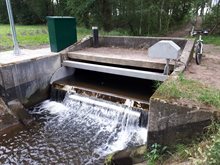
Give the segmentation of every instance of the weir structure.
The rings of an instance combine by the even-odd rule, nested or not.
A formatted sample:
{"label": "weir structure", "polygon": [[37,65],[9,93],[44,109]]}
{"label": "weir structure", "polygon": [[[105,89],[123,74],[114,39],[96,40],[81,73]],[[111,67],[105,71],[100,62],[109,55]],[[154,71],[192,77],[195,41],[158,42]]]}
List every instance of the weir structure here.
{"label": "weir structure", "polygon": [[[0,53],[0,84],[1,100],[14,107],[21,103],[28,108],[50,97],[59,101],[63,99],[67,91],[75,93],[75,95],[71,96],[74,100],[80,101],[84,101],[88,104],[95,104],[106,108],[110,105],[104,102],[101,103],[95,99],[114,102],[113,109],[120,111],[124,111],[124,107],[128,107],[133,110],[128,112],[139,118],[139,127],[148,127],[148,145],[154,143],[169,144],[184,137],[186,137],[195,132],[201,131],[212,119],[216,117],[216,112],[212,112],[192,106],[184,105],[179,106],[170,102],[164,98],[160,98],[157,92],[151,93],[149,97],[145,97],[143,92],[145,81],[142,87],[143,97],[138,97],[134,95],[126,96],[117,90],[113,91],[103,87],[98,90],[92,86],[77,82],[76,74],[80,74],[83,79],[91,78],[96,73],[120,76],[113,79],[118,79],[118,83],[122,82],[126,84],[126,78],[130,77],[136,79],[156,81],[171,81],[177,77],[179,73],[182,73],[186,68],[193,55],[194,40],[178,38],[154,37],[100,36],[98,36],[98,30],[95,26],[93,29],[94,36],[86,38],[58,53],[51,53],[49,49],[31,50],[24,50],[25,54],[18,56],[11,56],[11,52],[4,52]],[[10,0],[6,0],[13,39],[14,47],[14,55],[20,55],[20,51],[16,36]],[[133,151],[128,151],[121,157],[116,154],[112,156],[113,161],[117,162],[126,157],[132,160]],[[99,83],[104,86],[105,81]],[[98,74],[95,78],[102,76]],[[124,106],[116,106],[120,104]],[[167,43],[170,46],[166,47]]]}
{"label": "weir structure", "polygon": [[[66,91],[71,91],[83,96],[105,100],[131,107],[135,111],[142,112],[141,116],[147,120],[142,120],[142,124],[148,127],[148,141],[149,145],[153,143],[159,143],[168,144],[184,136],[180,135],[192,134],[192,131],[196,131],[198,124],[202,128],[209,123],[215,113],[190,107],[187,105],[181,106],[171,103],[157,94],[157,91],[148,97],[136,97],[134,89],[131,96],[127,97],[123,94],[127,90],[119,92],[119,88],[112,91],[105,87],[105,82],[100,81],[99,84],[100,89],[95,88],[93,84],[89,86],[84,83],[78,83],[78,81],[91,79],[95,75],[95,80],[99,79],[104,74],[111,75],[108,79],[115,79],[117,84],[121,83],[125,87],[127,77],[131,77],[142,81],[147,79],[159,81],[171,81],[179,76],[177,75],[183,72],[186,68],[193,55],[194,40],[178,38],[142,37],[111,36],[100,36],[98,47],[93,47],[93,37],[87,37],[62,51],[58,53],[51,53],[49,49],[33,50],[27,50],[26,55],[12,57],[7,55],[10,52],[4,52],[0,53],[0,76],[1,96],[6,103],[18,99],[24,105],[28,107],[32,106],[48,98],[51,92],[52,98],[59,99],[64,98]],[[169,60],[169,70],[168,75],[164,73],[167,62],[167,58],[155,59],[149,56],[149,48],[161,41],[173,41],[180,49],[180,55],[177,60]],[[145,96],[145,91],[144,86],[148,86],[143,83],[143,89],[135,92],[141,93]],[[134,87],[129,86],[130,90]],[[103,80],[107,79],[104,76]],[[77,75],[81,76],[79,79]]]}
{"label": "weir structure", "polygon": [[[180,38],[165,38],[149,37],[103,36],[98,37],[98,46],[93,43],[94,42],[93,37],[85,38],[71,46],[58,53],[51,53],[49,49],[31,50],[27,50],[26,55],[12,57],[8,55],[10,52],[2,52],[0,56],[0,63],[1,79],[0,83],[2,91],[2,97],[8,102],[17,99],[27,107],[34,105],[47,98],[48,98],[50,85],[56,88],[66,90],[67,86],[73,86],[75,91],[81,91],[81,93],[93,93],[101,93],[99,91],[80,85],[72,85],[72,80],[62,81],[62,79],[74,77],[74,76],[78,71],[83,70],[82,75],[88,72],[88,76],[91,73],[100,73],[119,76],[117,79],[124,77],[126,84],[126,77],[131,77],[136,79],[147,80],[165,81],[170,76],[164,74],[164,69],[167,64],[167,59],[163,58],[157,59],[153,58],[148,55],[149,48],[160,41],[171,41],[178,46],[181,50],[178,50],[180,54],[177,60],[169,62],[170,73],[173,74],[180,68],[184,69],[189,61],[194,41]],[[133,98],[130,99],[133,103],[132,107],[136,108],[138,107],[147,111],[149,106],[149,96],[147,99]],[[123,98],[123,96],[114,93],[109,90],[101,92],[103,96]],[[143,91],[139,90],[138,92],[142,92],[145,95]],[[97,97],[100,94],[96,94]]]}

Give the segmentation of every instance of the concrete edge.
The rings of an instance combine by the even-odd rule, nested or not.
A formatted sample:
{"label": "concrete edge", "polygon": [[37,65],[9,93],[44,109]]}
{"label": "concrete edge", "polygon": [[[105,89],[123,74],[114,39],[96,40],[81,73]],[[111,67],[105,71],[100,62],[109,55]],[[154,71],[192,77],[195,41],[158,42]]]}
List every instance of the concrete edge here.
{"label": "concrete edge", "polygon": [[176,76],[185,71],[186,68],[189,63],[193,57],[193,51],[195,43],[195,39],[187,39],[186,45],[185,46],[182,52],[180,59],[177,64],[178,64],[178,67],[174,69],[174,70],[171,75],[172,76]]}
{"label": "concrete edge", "polygon": [[14,62],[6,64],[0,64],[0,69],[2,67],[11,66],[17,64],[15,65],[19,64],[26,63],[28,62],[40,60],[46,58],[55,56],[59,56],[61,54],[57,53],[52,53],[54,54],[40,56],[38,57],[27,59],[21,61],[15,62],[17,63]]}
{"label": "concrete edge", "polygon": [[59,52],[59,53],[64,54],[65,54],[73,49],[78,46],[79,46],[83,43],[87,41],[91,41],[89,40],[93,37],[89,36],[85,36],[85,37],[78,41],[72,45]]}
{"label": "concrete edge", "polygon": [[139,39],[137,38],[144,39],[167,39],[165,40],[169,39],[180,40],[184,41],[188,39],[183,38],[173,37],[156,37],[142,36],[118,36],[114,35],[116,36],[110,36],[102,35],[99,37],[104,37],[108,38],[106,37],[111,38],[132,38],[130,39],[135,38]]}

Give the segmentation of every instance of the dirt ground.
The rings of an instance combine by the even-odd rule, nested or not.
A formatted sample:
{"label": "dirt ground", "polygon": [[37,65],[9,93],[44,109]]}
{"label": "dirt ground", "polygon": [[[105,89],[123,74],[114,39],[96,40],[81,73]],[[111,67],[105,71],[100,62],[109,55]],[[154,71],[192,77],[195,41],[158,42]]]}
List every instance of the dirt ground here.
{"label": "dirt ground", "polygon": [[217,88],[220,89],[220,46],[208,45],[204,45],[204,57],[202,57],[202,61],[200,65],[197,65],[194,58],[192,60],[186,70],[185,73],[186,78],[200,81],[202,83],[211,87]]}
{"label": "dirt ground", "polygon": [[[202,61],[200,65],[196,65],[195,59],[192,59],[192,60],[186,70],[185,73],[186,78],[197,80],[204,84],[209,86],[212,87],[220,89],[220,46],[211,45],[207,44],[208,45],[204,45],[204,56],[202,57]],[[192,23],[189,23],[184,26],[170,34],[169,33],[169,37],[185,37],[189,35],[189,31],[190,31],[192,27]],[[195,27],[196,29],[200,29],[202,23],[202,19],[198,16],[197,21]]]}

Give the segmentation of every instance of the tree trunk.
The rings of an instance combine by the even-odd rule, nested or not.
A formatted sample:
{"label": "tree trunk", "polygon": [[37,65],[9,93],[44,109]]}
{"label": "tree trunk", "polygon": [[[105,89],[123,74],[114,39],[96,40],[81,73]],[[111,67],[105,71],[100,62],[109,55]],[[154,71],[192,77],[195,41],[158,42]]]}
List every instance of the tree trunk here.
{"label": "tree trunk", "polygon": [[112,28],[112,8],[110,0],[102,0],[102,10],[101,8],[102,12],[102,22],[104,31],[110,31]]}
{"label": "tree trunk", "polygon": [[141,11],[140,20],[139,31],[139,35],[143,34],[142,33],[142,29],[143,15],[143,0],[141,0],[141,9],[140,13]]}
{"label": "tree trunk", "polygon": [[219,20],[219,14],[220,10],[219,12],[220,8],[220,0],[219,0],[217,6],[217,14],[216,12],[217,19],[217,25],[220,21],[219,22],[220,18]]}
{"label": "tree trunk", "polygon": [[163,31],[162,30],[162,20],[163,10],[164,4],[164,0],[162,0],[160,11],[159,25],[159,32]]}

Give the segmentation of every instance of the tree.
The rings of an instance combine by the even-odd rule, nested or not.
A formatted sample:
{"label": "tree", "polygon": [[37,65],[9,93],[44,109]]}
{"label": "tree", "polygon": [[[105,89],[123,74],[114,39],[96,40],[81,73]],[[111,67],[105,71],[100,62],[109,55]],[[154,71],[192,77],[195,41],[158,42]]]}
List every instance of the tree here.
{"label": "tree", "polygon": [[[157,0],[159,1],[151,0],[101,0],[36,0],[11,0],[16,23],[25,24],[40,24],[45,23],[47,15],[70,15],[77,18],[77,22],[87,28],[91,28],[91,26],[97,26],[104,29],[105,31],[109,31],[113,29],[121,29],[125,30],[132,35],[150,35],[162,33],[165,33],[182,24],[198,14],[205,15],[206,20],[216,20],[213,22],[219,22],[219,0],[214,7],[211,4],[212,0]],[[4,23],[8,23],[5,1],[3,0],[0,3],[0,22]],[[207,14],[204,13],[206,6],[210,7],[210,12]]]}
{"label": "tree", "polygon": [[212,6],[211,2],[209,5],[210,9],[210,10],[204,17],[203,27],[207,29],[210,29],[210,32],[216,34],[220,34],[220,17],[219,19],[220,15],[220,2],[219,0]]}
{"label": "tree", "polygon": [[6,5],[5,1],[0,1],[0,23],[8,23],[9,22],[8,17],[6,6]]}
{"label": "tree", "polygon": [[[15,22],[21,24],[41,24],[46,22],[46,21],[45,17],[48,15],[53,15],[54,13],[54,5],[52,0],[37,0],[39,1],[33,0],[11,0],[11,3],[13,11]],[[8,17],[5,2],[5,0],[2,0],[0,3],[0,10],[4,12],[1,12],[0,15],[0,22],[3,23],[8,23]]]}

